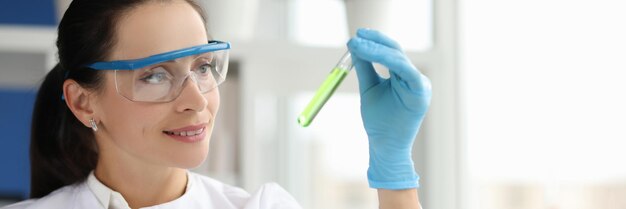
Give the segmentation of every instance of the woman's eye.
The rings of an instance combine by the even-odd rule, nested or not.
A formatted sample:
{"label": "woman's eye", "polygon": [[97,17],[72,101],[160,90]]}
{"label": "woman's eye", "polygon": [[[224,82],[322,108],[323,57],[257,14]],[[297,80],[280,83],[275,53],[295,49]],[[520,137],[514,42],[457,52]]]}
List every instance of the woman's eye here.
{"label": "woman's eye", "polygon": [[202,64],[204,65],[200,65],[197,69],[198,70],[196,70],[199,75],[206,75],[210,73],[211,69],[213,66],[210,64]]}
{"label": "woman's eye", "polygon": [[168,76],[167,73],[161,72],[156,72],[154,73],[150,73],[139,80],[141,80],[145,82],[145,83],[152,84],[159,84],[164,82],[168,80]]}

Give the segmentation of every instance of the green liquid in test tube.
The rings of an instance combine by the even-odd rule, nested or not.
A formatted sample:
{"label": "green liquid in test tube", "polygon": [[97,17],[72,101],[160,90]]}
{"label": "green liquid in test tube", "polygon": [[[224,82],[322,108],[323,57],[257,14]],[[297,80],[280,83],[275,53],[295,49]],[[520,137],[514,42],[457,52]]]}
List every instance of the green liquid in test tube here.
{"label": "green liquid in test tube", "polygon": [[337,65],[333,69],[325,80],[316,92],[313,98],[299,116],[297,121],[301,126],[306,127],[308,126],[319,112],[324,105],[333,94],[338,87],[351,70],[353,65],[352,64],[351,56],[350,52],[346,52]]}

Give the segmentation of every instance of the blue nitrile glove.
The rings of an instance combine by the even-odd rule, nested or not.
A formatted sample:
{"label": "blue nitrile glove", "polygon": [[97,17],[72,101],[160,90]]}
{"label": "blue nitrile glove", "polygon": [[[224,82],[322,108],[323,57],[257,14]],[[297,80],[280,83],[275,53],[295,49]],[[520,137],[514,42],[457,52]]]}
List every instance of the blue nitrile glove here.
{"label": "blue nitrile glove", "polygon": [[[430,80],[419,72],[406,56],[396,42],[379,32],[371,29],[358,29],[356,37],[351,38],[348,44],[357,73],[361,98],[361,112],[363,123],[369,139],[369,151],[370,157],[368,175],[369,187],[376,188],[397,190],[419,187],[419,177],[415,171],[411,155],[412,146],[421,124],[429,106],[431,98],[431,87]],[[372,62],[381,64],[388,68],[390,73],[390,78],[386,79],[379,76],[375,71]]]}

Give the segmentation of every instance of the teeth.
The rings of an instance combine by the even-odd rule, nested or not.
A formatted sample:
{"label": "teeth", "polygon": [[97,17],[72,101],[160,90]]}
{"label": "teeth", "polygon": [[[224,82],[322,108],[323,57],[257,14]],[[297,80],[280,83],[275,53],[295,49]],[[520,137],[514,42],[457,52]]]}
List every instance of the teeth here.
{"label": "teeth", "polygon": [[192,131],[175,132],[167,131],[165,131],[165,133],[170,135],[187,136],[192,136],[199,135],[205,129],[203,128],[198,130]]}

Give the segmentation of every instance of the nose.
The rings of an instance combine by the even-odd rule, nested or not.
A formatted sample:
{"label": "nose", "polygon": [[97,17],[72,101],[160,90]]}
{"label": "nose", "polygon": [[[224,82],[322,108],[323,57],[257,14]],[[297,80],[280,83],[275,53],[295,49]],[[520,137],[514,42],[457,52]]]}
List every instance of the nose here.
{"label": "nose", "polygon": [[184,81],[183,88],[180,93],[180,94],[176,100],[177,106],[176,108],[178,112],[192,111],[199,112],[203,111],[208,105],[208,100],[200,90],[198,85],[194,77],[190,76]]}

